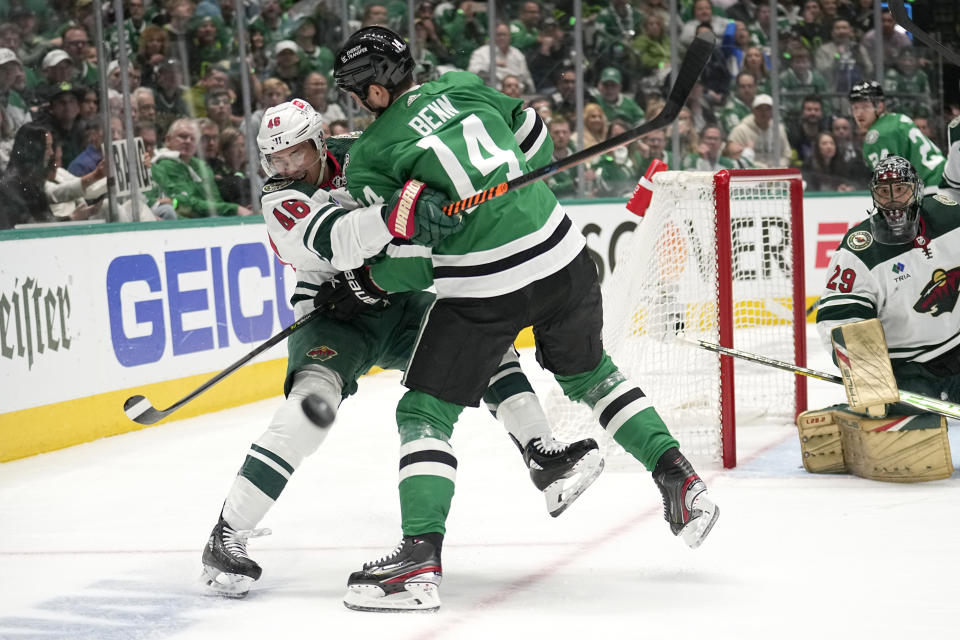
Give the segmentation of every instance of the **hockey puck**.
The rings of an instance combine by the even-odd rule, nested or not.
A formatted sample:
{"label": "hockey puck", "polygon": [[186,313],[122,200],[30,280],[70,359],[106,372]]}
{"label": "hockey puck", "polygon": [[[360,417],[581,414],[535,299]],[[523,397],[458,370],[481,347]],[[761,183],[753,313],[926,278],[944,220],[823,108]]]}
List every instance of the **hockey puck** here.
{"label": "hockey puck", "polygon": [[335,411],[329,404],[317,395],[309,395],[302,400],[301,405],[303,411],[306,417],[316,426],[322,428],[328,428],[333,422],[335,418]]}

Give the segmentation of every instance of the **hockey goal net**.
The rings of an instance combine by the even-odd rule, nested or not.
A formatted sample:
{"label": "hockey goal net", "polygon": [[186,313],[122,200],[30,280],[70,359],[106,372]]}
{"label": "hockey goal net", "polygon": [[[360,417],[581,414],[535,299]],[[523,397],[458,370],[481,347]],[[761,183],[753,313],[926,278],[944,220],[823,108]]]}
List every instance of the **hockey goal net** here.
{"label": "hockey goal net", "polygon": [[[681,341],[685,336],[805,366],[805,306],[802,227],[802,185],[796,170],[723,170],[717,173],[668,171],[655,174],[652,202],[603,285],[605,348],[623,372],[649,396],[687,456],[722,461],[725,467],[736,466],[736,422],[793,423],[797,414],[807,408],[805,378],[748,362],[736,361]],[[587,407],[570,403],[555,389],[546,402],[547,414],[558,437],[570,440],[590,436],[597,438],[609,457],[625,453],[601,429]]]}

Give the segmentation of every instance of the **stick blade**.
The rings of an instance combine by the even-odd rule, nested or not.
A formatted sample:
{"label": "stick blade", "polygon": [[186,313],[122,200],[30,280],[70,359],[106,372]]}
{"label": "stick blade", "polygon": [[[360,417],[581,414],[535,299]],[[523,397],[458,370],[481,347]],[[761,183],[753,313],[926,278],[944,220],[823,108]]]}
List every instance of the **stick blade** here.
{"label": "stick blade", "polygon": [[148,425],[154,424],[165,417],[166,413],[156,410],[148,400],[143,395],[134,395],[127,399],[124,404],[124,411],[129,419],[139,424]]}

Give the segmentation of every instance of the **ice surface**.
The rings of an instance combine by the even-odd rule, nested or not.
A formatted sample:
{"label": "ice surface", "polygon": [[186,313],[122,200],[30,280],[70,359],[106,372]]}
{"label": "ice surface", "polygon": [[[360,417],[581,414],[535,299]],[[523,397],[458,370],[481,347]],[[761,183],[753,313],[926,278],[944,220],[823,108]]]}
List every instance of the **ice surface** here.
{"label": "ice surface", "polygon": [[[485,410],[467,409],[452,440],[459,460],[457,490],[444,547],[443,608],[435,615],[358,613],[345,609],[341,602],[348,573],[391,549],[400,536],[396,493],[398,445],[392,411],[402,392],[397,373],[364,378],[359,395],[344,404],[325,444],[303,464],[262,526],[273,528],[273,536],[253,540],[248,548],[265,572],[246,600],[234,601],[204,595],[198,582],[201,549],[248,446],[266,426],[279,398],[0,465],[0,638],[128,639],[359,638],[389,634],[390,640],[525,638],[763,638],[897,638],[955,634],[960,606],[956,584],[960,568],[960,477],[916,485],[885,484],[847,476],[814,476],[803,472],[794,429],[752,425],[738,431],[740,465],[732,471],[701,465],[700,470],[723,514],[701,549],[688,550],[662,520],[660,497],[648,473],[608,471],[559,519],[549,517],[511,441]],[[842,401],[841,387],[810,380],[811,407]],[[527,353],[523,364],[540,391],[550,382]],[[810,367],[833,371],[816,340],[811,339]]]}

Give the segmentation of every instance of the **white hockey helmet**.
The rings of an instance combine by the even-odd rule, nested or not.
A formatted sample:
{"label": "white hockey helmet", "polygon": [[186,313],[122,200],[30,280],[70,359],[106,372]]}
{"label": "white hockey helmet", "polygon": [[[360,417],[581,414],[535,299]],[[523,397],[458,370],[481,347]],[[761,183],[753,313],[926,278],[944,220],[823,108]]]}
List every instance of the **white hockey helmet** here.
{"label": "white hockey helmet", "polygon": [[261,164],[268,177],[281,173],[271,161],[271,154],[294,146],[308,140],[312,140],[320,156],[320,163],[326,163],[326,148],[321,117],[308,102],[300,99],[294,100],[269,108],[264,112],[257,137],[257,142],[261,155]]}

